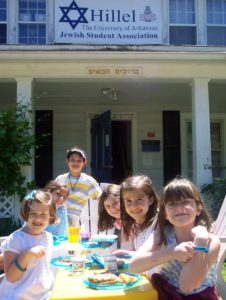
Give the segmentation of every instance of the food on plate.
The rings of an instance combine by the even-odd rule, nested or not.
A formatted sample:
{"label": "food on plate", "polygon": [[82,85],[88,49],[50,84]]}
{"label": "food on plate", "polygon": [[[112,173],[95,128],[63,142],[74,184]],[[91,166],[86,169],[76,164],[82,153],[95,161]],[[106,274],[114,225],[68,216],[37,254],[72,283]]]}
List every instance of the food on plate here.
{"label": "food on plate", "polygon": [[68,265],[68,266],[72,265],[72,259],[68,258],[64,258],[59,261],[62,265]]}
{"label": "food on plate", "polygon": [[91,283],[98,284],[118,284],[116,283],[126,284],[130,283],[136,280],[137,279],[136,277],[126,273],[121,273],[117,275],[113,273],[109,272],[102,272],[100,273],[95,273],[92,275],[88,277],[88,279]]}
{"label": "food on plate", "polygon": [[88,279],[91,283],[100,284],[113,284],[120,283],[120,279],[117,275],[110,273],[101,273],[99,274],[95,274],[88,277]]}
{"label": "food on plate", "polygon": [[119,277],[122,283],[125,284],[135,281],[136,279],[135,277],[125,273],[121,273],[120,275],[119,273]]}

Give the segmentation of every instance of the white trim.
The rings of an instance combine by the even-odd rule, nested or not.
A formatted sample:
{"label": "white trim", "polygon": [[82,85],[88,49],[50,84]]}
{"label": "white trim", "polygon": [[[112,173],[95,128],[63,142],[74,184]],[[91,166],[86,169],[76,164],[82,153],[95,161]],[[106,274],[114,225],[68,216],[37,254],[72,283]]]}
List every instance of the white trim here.
{"label": "white trim", "polygon": [[[27,77],[29,78],[21,77],[14,78],[16,79],[17,85],[17,101],[18,103],[22,103],[24,105],[30,105],[31,109],[33,109],[32,104],[32,88],[33,78]],[[21,170],[22,174],[26,177],[26,181],[28,181],[29,182],[33,180],[34,176],[34,149],[30,152],[32,152],[32,156],[33,158],[31,162],[31,165],[23,165],[21,166]],[[31,124],[34,123],[33,116],[31,116],[30,121]],[[34,125],[32,131],[31,134],[35,133],[34,132]]]}
{"label": "white trim", "polygon": [[198,0],[197,3],[197,21],[196,19],[197,27],[197,45],[205,45],[207,44],[206,23],[206,0]]}

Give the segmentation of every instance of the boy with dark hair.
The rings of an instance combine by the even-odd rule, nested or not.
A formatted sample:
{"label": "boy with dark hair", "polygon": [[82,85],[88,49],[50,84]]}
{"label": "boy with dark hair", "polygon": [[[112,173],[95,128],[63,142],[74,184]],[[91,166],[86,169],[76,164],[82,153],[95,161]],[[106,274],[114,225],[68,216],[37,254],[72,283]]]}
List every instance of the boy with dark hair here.
{"label": "boy with dark hair", "polygon": [[101,194],[101,190],[98,184],[94,178],[82,172],[87,163],[87,159],[86,156],[85,151],[75,146],[67,150],[66,161],[69,171],[69,172],[58,176],[55,180],[60,181],[66,184],[69,190],[69,196],[66,202],[68,213],[70,215],[75,215],[79,217],[81,213],[83,208],[87,204],[88,199],[97,200]]}

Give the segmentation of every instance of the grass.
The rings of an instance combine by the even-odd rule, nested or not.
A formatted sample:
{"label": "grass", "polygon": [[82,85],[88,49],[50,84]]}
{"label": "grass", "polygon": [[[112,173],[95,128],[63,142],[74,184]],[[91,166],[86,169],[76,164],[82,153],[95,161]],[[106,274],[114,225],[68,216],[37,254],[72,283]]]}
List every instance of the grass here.
{"label": "grass", "polygon": [[225,283],[226,281],[226,262],[225,262],[222,267],[222,275],[224,279]]}

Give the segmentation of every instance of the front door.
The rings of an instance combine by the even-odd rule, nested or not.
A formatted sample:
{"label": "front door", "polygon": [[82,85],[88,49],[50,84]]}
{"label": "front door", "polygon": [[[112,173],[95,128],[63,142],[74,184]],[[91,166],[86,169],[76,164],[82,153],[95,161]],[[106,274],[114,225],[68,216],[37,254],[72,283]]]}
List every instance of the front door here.
{"label": "front door", "polygon": [[107,111],[91,120],[91,166],[92,176],[99,182],[103,182],[110,183],[112,180],[112,155],[111,144],[112,140],[111,133],[111,111]]}
{"label": "front door", "polygon": [[102,182],[120,184],[124,179],[132,174],[132,152],[131,148],[132,142],[132,131],[131,120],[111,120],[111,111],[107,111],[91,120],[91,169],[92,175],[98,182]]}

